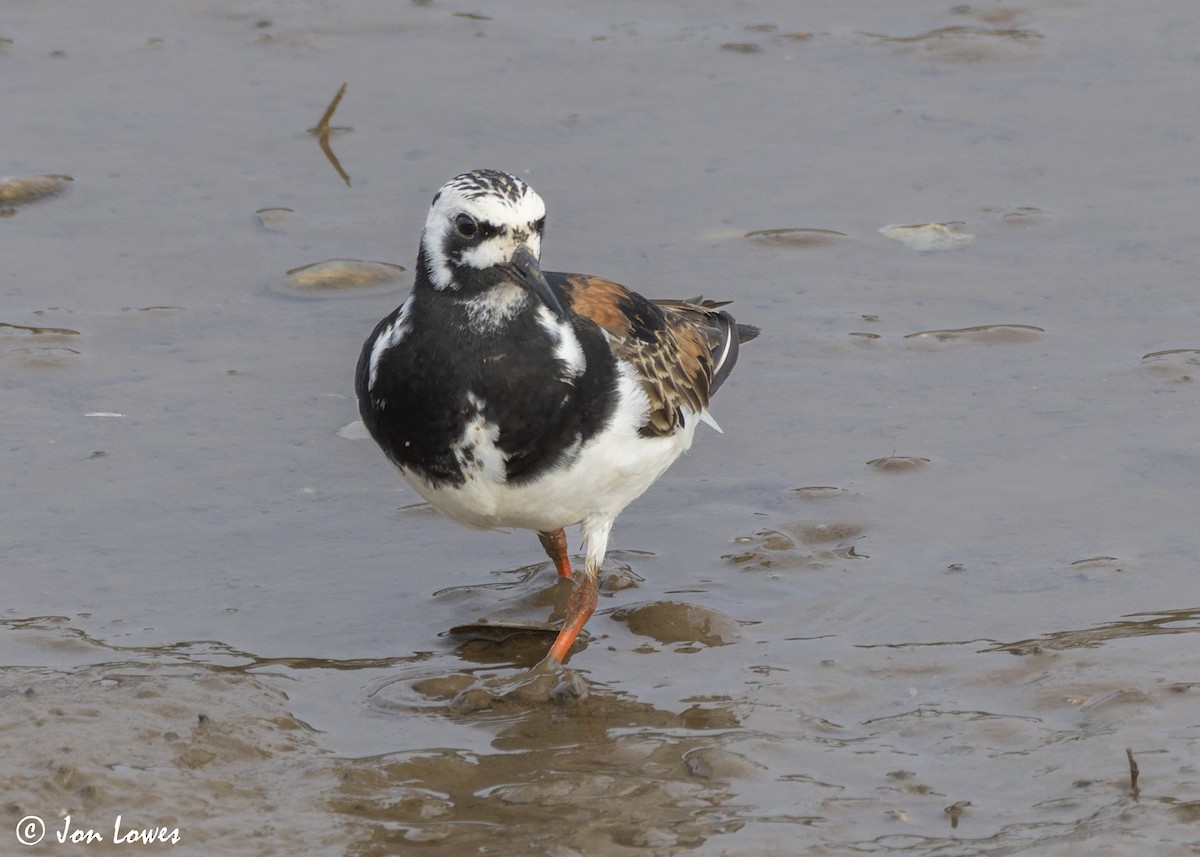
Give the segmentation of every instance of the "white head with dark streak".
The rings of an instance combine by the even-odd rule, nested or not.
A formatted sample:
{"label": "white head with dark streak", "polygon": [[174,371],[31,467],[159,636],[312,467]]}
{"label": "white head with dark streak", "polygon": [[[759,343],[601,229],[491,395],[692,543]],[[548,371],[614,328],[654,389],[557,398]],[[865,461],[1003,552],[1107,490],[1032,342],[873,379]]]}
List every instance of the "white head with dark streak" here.
{"label": "white head with dark streak", "polygon": [[495,170],[477,170],[451,178],[435,195],[421,239],[422,264],[431,286],[440,293],[455,293],[470,303],[480,318],[501,318],[521,307],[532,294],[557,317],[563,317],[563,309],[542,275],[539,265],[542,232],[545,221],[545,206],[540,196],[521,179]]}

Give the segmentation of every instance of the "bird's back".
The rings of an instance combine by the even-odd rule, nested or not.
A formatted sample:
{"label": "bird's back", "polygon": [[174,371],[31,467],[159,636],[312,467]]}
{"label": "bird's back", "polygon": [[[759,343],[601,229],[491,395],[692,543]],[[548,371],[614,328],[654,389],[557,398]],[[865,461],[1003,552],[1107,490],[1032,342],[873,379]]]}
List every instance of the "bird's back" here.
{"label": "bird's back", "polygon": [[697,298],[685,300],[650,300],[620,284],[595,276],[546,272],[547,280],[559,291],[572,310],[600,328],[616,358],[632,364],[651,402],[646,422],[638,429],[643,436],[664,436],[678,431],[685,421],[685,410],[697,416],[707,411],[710,399],[736,365],[739,344],[757,336],[758,328],[737,324],[730,314],[718,308],[726,304]]}

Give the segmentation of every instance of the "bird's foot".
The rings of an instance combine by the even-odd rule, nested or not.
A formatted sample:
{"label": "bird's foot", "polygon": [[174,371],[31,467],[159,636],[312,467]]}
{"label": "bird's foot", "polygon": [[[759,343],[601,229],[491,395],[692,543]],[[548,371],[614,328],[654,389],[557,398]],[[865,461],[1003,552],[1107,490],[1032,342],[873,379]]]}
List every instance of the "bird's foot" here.
{"label": "bird's foot", "polygon": [[522,708],[550,703],[569,704],[581,702],[588,694],[586,683],[578,673],[548,658],[530,670],[511,676],[484,680],[458,693],[450,703],[451,709],[460,714],[507,708]]}

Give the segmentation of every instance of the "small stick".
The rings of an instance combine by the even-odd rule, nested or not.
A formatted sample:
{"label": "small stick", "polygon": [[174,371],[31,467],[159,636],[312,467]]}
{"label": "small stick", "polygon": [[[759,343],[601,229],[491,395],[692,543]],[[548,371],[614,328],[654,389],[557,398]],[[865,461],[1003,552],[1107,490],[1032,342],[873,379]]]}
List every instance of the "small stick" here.
{"label": "small stick", "polygon": [[309,132],[318,135],[327,134],[330,129],[329,123],[345,93],[347,88],[348,83],[343,83],[334,98],[329,105],[317,125],[309,130]]}
{"label": "small stick", "polygon": [[972,805],[970,801],[958,801],[944,808],[944,812],[949,816],[951,829],[957,829],[960,817],[964,814],[966,808]]}
{"label": "small stick", "polygon": [[1127,756],[1129,768],[1131,785],[1131,794],[1136,800],[1139,795],[1140,791],[1138,783],[1139,779],[1139,767],[1135,759],[1131,748],[1127,747],[1125,751]]}
{"label": "small stick", "polygon": [[315,127],[308,129],[309,133],[318,136],[320,148],[347,186],[351,185],[350,178],[343,168],[332,150],[329,140],[331,130],[348,131],[354,129],[345,127],[332,127],[329,123],[347,89],[347,83],[343,83],[318,123]]}

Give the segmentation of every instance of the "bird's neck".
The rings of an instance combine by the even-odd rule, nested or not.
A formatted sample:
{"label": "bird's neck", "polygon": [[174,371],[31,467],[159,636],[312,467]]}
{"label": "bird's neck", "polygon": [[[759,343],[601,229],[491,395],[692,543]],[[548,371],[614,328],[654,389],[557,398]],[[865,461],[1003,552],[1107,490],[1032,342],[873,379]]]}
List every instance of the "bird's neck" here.
{"label": "bird's neck", "polygon": [[431,263],[423,247],[418,260],[413,292],[414,301],[448,315],[448,327],[462,329],[482,335],[494,335],[511,326],[520,316],[536,314],[539,302],[527,289],[502,277],[489,276],[489,272],[463,268],[457,268],[454,287],[441,289],[434,285],[431,275]]}

